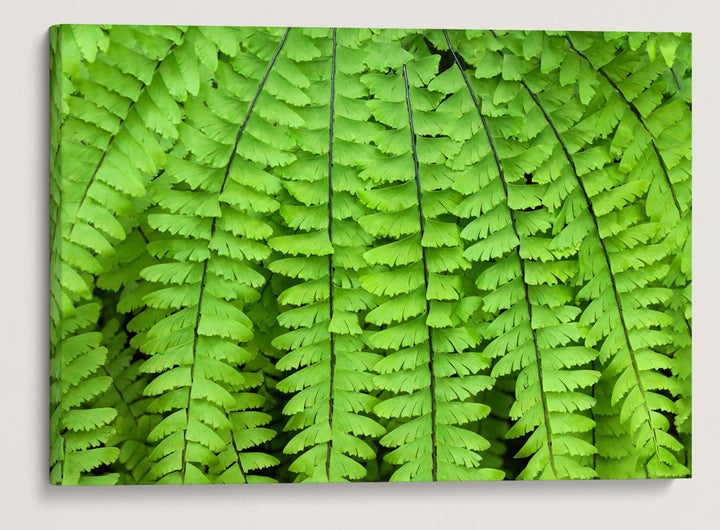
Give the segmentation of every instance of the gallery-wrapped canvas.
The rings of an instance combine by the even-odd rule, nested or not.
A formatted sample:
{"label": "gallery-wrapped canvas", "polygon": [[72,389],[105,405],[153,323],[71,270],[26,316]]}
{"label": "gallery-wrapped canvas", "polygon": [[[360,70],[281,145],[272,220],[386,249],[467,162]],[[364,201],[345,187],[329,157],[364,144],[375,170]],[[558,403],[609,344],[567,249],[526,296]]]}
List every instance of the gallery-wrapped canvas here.
{"label": "gallery-wrapped canvas", "polygon": [[63,25],[51,28],[50,480],[54,485],[649,478],[691,476],[691,38],[683,33]]}

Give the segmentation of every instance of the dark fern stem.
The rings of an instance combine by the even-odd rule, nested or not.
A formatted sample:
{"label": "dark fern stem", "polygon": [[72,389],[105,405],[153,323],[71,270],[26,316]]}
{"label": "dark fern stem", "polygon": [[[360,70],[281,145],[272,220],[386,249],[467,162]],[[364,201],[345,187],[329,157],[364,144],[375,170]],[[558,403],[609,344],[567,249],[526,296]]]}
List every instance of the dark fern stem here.
{"label": "dark fern stem", "polygon": [[[602,67],[595,67],[587,56],[575,47],[567,32],[565,37],[569,44],[571,49],[587,62],[590,66],[596,69],[608,82],[615,90],[630,109],[648,134],[650,134],[650,132],[638,108],[630,101],[626,97],[617,84]],[[654,139],[651,135],[651,142],[659,164],[661,168],[675,207],[679,215],[683,216],[683,211],[679,204],[674,187],[670,179],[667,168]]]}
{"label": "dark fern stem", "polygon": [[[125,117],[121,119],[114,134],[110,138],[108,143],[94,169],[78,205],[77,209],[79,212],[85,201],[101,167],[116,138],[124,123],[133,111],[136,104],[142,96],[149,83],[143,83],[139,90],[139,94],[136,100],[132,101],[129,106]],[[158,61],[153,71],[152,79],[157,71],[166,59],[176,47],[178,43],[173,43],[162,57]],[[72,234],[77,222],[75,220],[70,227],[68,238]],[[179,40],[182,40],[187,30],[180,34]]]}
{"label": "dark fern stem", "polygon": [[[563,151],[571,167],[577,182],[582,192],[589,212],[593,221],[594,228],[601,246],[610,279],[614,297],[625,341],[630,357],[636,381],[643,400],[643,405],[651,431],[656,455],[660,461],[659,448],[654,427],[652,425],[652,420],[645,391],[640,376],[638,364],[629,336],[629,329],[626,323],[623,308],[611,262],[610,256],[604,239],[601,235],[597,216],[594,210],[591,200],[584,184],[578,173],[573,159],[552,120],[534,92],[530,88],[523,78],[521,82],[539,108],[551,128]],[[649,479],[649,473],[646,466],[645,471]]]}
{"label": "dark fern stem", "polygon": [[[236,154],[238,146],[256,103],[258,98],[262,91],[266,81],[286,41],[290,28],[287,28],[280,44],[267,68],[266,72],[261,80],[243,121],[236,136],[233,148],[231,152],[229,160],[226,166],[222,183],[218,194],[222,193],[226,185],[230,170]],[[190,371],[190,389],[188,393],[188,399],[186,407],[186,421],[189,424],[195,366],[200,318],[209,258],[205,258],[204,262],[199,296],[197,313],[193,331],[192,360]],[[183,441],[183,446],[181,460],[181,473],[182,481],[185,482],[186,470],[186,454],[188,442],[187,435],[187,430],[185,430]],[[212,222],[210,232],[211,239],[215,232],[218,217],[214,217]]]}
{"label": "dark fern stem", "polygon": [[[434,350],[433,343],[432,330],[428,325],[429,369],[430,374],[431,420],[432,460],[432,473],[433,481],[437,481],[437,455],[436,408],[434,357]],[[413,122],[408,80],[406,66],[403,64],[403,73],[411,139],[417,195],[421,238],[424,233],[424,225],[425,221],[423,212],[420,180],[419,171],[419,163],[417,155],[416,135]],[[422,253],[424,281],[426,292],[426,314],[430,315],[430,302],[427,297],[427,291],[429,287],[429,274],[425,247],[421,247]]]}
{"label": "dark fern stem", "polygon": [[[529,291],[529,287],[526,277],[526,269],[525,262],[520,253],[519,242],[516,251],[519,260],[526,304],[531,330],[536,360],[539,386],[545,424],[546,442],[548,447],[550,464],[553,473],[557,478],[557,473],[552,446],[552,429],[550,424],[547,397],[544,387],[542,367],[540,352],[536,329],[532,324],[533,316],[533,309]],[[456,63],[461,72],[466,85],[471,95],[487,136],[493,154],[506,199],[508,196],[508,188],[501,162],[490,131],[487,124],[475,92],[471,86],[465,70],[458,59],[446,30],[443,31],[448,47],[456,59]],[[515,211],[509,207],[512,228],[518,242],[521,240],[516,221]]]}

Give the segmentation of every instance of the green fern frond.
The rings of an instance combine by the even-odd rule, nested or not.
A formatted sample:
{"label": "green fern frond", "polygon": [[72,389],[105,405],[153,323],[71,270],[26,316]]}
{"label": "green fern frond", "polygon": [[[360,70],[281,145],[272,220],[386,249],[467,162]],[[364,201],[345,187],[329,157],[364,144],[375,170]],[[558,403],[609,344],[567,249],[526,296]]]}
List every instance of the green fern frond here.
{"label": "green fern frond", "polygon": [[355,75],[363,70],[363,41],[369,37],[369,31],[349,29],[298,31],[295,37],[306,49],[296,47],[294,57],[298,62],[298,69],[307,73],[306,104],[295,109],[304,121],[304,128],[292,131],[299,146],[294,162],[281,171],[290,200],[280,208],[286,234],[275,237],[268,242],[281,256],[269,265],[270,270],[292,280],[292,284],[278,296],[283,307],[277,321],[290,331],[276,337],[272,344],[287,352],[277,364],[278,369],[294,371],[277,384],[279,390],[295,394],[285,404],[283,412],[291,416],[285,430],[299,431],[285,446],[285,453],[298,454],[288,469],[303,481],[324,482],[362,479],[366,473],[365,467],[356,461],[374,459],[375,453],[365,440],[384,435],[384,430],[370,415],[377,400],[371,394],[374,388],[371,372],[378,356],[363,349],[361,316],[373,303],[372,297],[361,288],[359,279],[368,267],[362,255],[373,241],[357,223],[357,218],[368,211],[359,202],[356,195],[362,184],[358,177],[357,165],[374,152],[369,143],[370,134],[378,128],[365,121],[370,115],[363,99],[367,91]]}
{"label": "green fern frond", "polygon": [[[609,98],[620,96],[625,108],[618,121],[610,148],[610,155],[620,158],[618,169],[628,175],[628,180],[650,179],[645,203],[646,213],[651,221],[657,223],[659,229],[653,239],[663,242],[669,249],[669,270],[662,284],[674,291],[674,301],[669,303],[670,313],[673,317],[672,342],[666,348],[668,353],[677,357],[679,363],[686,363],[687,349],[691,341],[690,308],[690,297],[685,294],[691,292],[691,139],[691,112],[688,104],[689,86],[684,87],[675,69],[677,65],[683,79],[689,65],[681,63],[689,52],[689,35],[654,34],[636,37],[629,48],[637,50],[632,56],[622,56],[602,65],[594,64],[601,77],[609,86],[606,91],[609,95],[595,103],[599,107],[606,107],[612,104]],[[687,431],[689,418],[689,402],[691,394],[688,368],[673,368],[674,372],[681,384],[676,423],[680,432]],[[590,64],[593,48],[580,52],[568,37],[572,49]],[[677,52],[681,60],[675,65]],[[641,40],[644,46],[638,46]]]}
{"label": "green fern frond", "polygon": [[117,460],[118,450],[105,444],[115,431],[110,424],[118,412],[111,407],[94,407],[91,402],[111,384],[111,378],[103,375],[101,370],[108,352],[101,344],[102,335],[96,331],[101,304],[92,296],[92,273],[100,270],[93,255],[82,246],[82,241],[68,241],[74,219],[67,212],[68,188],[65,160],[66,124],[73,114],[66,102],[74,88],[65,73],[79,70],[83,51],[93,57],[98,46],[103,46],[105,32],[98,27],[88,34],[77,27],[52,27],[51,32],[51,62],[61,74],[53,80],[51,91],[51,211],[50,254],[51,258],[50,299],[51,330],[50,335],[50,481],[54,484],[72,485],[83,484],[111,484],[117,482],[118,474],[103,472],[101,468]]}
{"label": "green fern frond", "polygon": [[[171,186],[155,188],[154,199],[159,206],[148,218],[151,227],[164,235],[149,248],[161,262],[143,269],[139,274],[156,288],[143,297],[148,309],[133,319],[133,327],[138,331],[133,344],[151,357],[143,366],[143,371],[158,374],[146,388],[145,395],[158,396],[149,408],[165,416],[148,436],[155,444],[151,477],[163,483],[252,482],[265,480],[254,473],[278,462],[265,453],[246,451],[269,440],[275,433],[263,427],[271,420],[268,414],[254,410],[262,406],[263,399],[255,390],[262,382],[260,374],[243,370],[243,366],[254,358],[256,352],[240,345],[253,341],[253,324],[243,310],[246,304],[256,301],[266,278],[255,269],[256,264],[269,256],[269,250],[261,241],[269,236],[270,228],[263,220],[262,213],[277,210],[277,204],[268,194],[277,191],[280,183],[264,169],[292,158],[265,154],[278,153],[286,139],[262,116],[261,95],[288,34],[236,30],[234,42],[247,41],[249,47],[260,38],[277,50],[265,61],[265,72],[247,67],[265,59],[265,52],[253,59],[242,50],[218,60],[218,88],[203,85],[197,97],[189,94],[184,106],[186,117],[180,128],[184,135],[183,145],[169,157],[163,177],[169,180]],[[251,99],[237,88],[249,82],[256,86]],[[282,102],[275,100],[274,111],[283,111]]]}
{"label": "green fern frond", "polygon": [[112,377],[103,374],[102,368],[106,360],[107,350],[102,344],[102,335],[93,329],[98,318],[99,304],[94,301],[73,307],[71,312],[67,309],[62,316],[62,323],[57,331],[57,342],[52,345],[50,368],[50,402],[51,406],[50,429],[50,482],[56,484],[69,485],[114,484],[119,476],[115,473],[95,473],[97,469],[112,463],[118,458],[118,448],[107,446],[108,441],[115,432],[112,422],[117,414],[117,410],[111,407],[92,406],[92,402],[112,384]]}
{"label": "green fern frond", "polygon": [[371,93],[370,107],[376,120],[386,127],[373,136],[382,158],[364,168],[363,175],[373,188],[360,193],[361,200],[376,212],[361,218],[360,223],[379,242],[364,258],[377,269],[361,279],[363,286],[378,297],[379,305],[367,315],[367,321],[379,328],[368,335],[368,344],[385,354],[377,366],[376,384],[389,393],[374,409],[380,417],[399,419],[379,443],[394,448],[384,459],[397,467],[390,480],[482,480],[502,478],[503,472],[485,467],[479,454],[490,446],[482,436],[464,426],[480,421],[489,413],[489,406],[468,399],[491,386],[493,379],[480,373],[486,366],[474,350],[481,340],[476,331],[467,325],[480,300],[467,296],[462,273],[469,265],[462,255],[462,244],[458,227],[448,221],[461,196],[451,188],[452,180],[443,162],[458,151],[454,141],[442,133],[455,116],[437,109],[443,96],[426,88],[437,76],[439,57],[430,53],[424,42],[410,39],[406,46],[414,50],[412,54],[392,39],[392,32],[376,32],[374,53],[369,54],[368,66],[377,72],[362,76]]}
{"label": "green fern frond", "polygon": [[[278,460],[274,475],[279,482],[290,482],[293,477],[287,469],[290,463],[288,456],[283,453],[283,449],[291,437],[283,430],[287,419],[281,412],[285,399],[285,395],[277,389],[277,385],[283,374],[275,365],[284,353],[272,345],[273,338],[283,333],[282,327],[278,324],[277,319],[280,312],[277,301],[277,292],[282,292],[281,288],[274,289],[273,285],[277,283],[276,275],[270,273],[268,278],[260,293],[260,300],[248,307],[247,314],[255,326],[254,337],[251,346],[257,353],[254,359],[247,363],[245,369],[251,372],[255,372],[262,377],[262,385],[257,389],[263,398],[262,411],[270,415],[271,421],[265,426],[278,434],[269,442],[267,452],[272,453]],[[280,229],[274,226],[274,231]]]}
{"label": "green fern frond", "polygon": [[149,483],[147,475],[150,468],[149,454],[152,448],[146,437],[158,421],[157,415],[147,414],[147,407],[150,400],[143,396],[143,391],[150,378],[139,370],[145,359],[138,358],[136,351],[128,346],[128,335],[124,330],[128,318],[112,314],[114,310],[111,306],[106,308],[107,324],[102,328],[103,344],[108,352],[107,359],[101,369],[101,373],[111,378],[112,382],[103,395],[93,404],[98,407],[108,407],[117,410],[118,414],[112,425],[115,431],[107,444],[120,450],[117,461],[112,467],[119,469],[119,484],[144,484]]}
{"label": "green fern frond", "polygon": [[[556,151],[563,154],[566,162],[551,184],[553,191],[545,197],[549,207],[554,210],[556,197],[563,201],[555,222],[553,247],[560,253],[578,256],[580,287],[577,299],[588,303],[579,322],[588,329],[584,343],[590,347],[598,345],[604,378],[612,381],[611,404],[621,406],[620,423],[632,437],[639,468],[648,476],[681,476],[687,472],[672,453],[681,449],[681,444],[667,433],[668,421],[664,414],[676,412],[674,402],[662,393],[677,394],[677,383],[661,372],[672,366],[671,360],[656,350],[668,342],[668,317],[651,307],[658,302],[667,299],[668,290],[648,285],[662,279],[668,268],[661,263],[669,251],[665,245],[651,243],[659,227],[637,209],[648,190],[649,181],[623,177],[623,161],[612,163],[612,143],[596,139],[591,147],[580,142],[578,132],[590,130],[599,114],[592,112],[592,104],[578,123],[562,134],[542,104],[543,94],[535,94],[525,82],[526,89],[541,110],[557,141]],[[625,94],[621,101],[605,102],[603,113],[628,103]],[[575,140],[574,146],[563,141],[566,134]],[[639,79],[654,79],[647,71]],[[573,52],[578,50],[567,37]],[[607,452],[600,457],[613,458]]]}
{"label": "green fern frond", "polygon": [[[482,264],[476,284],[484,295],[484,309],[494,318],[486,329],[490,342],[484,352],[498,359],[492,372],[495,377],[517,372],[516,400],[509,413],[516,422],[506,435],[510,437],[530,435],[516,457],[531,457],[519,478],[590,478],[595,475],[587,459],[597,451],[584,435],[593,428],[593,422],[585,414],[596,402],[583,391],[593,386],[600,374],[584,368],[597,356],[596,352],[576,345],[581,335],[578,323],[579,309],[570,304],[573,294],[565,284],[576,272],[576,263],[561,259],[551,251],[547,232],[551,225],[551,216],[540,203],[546,187],[541,184],[522,184],[525,174],[533,174],[549,155],[540,142],[532,142],[537,130],[537,116],[525,115],[525,123],[515,119],[514,136],[529,143],[523,152],[502,140],[520,107],[511,99],[506,109],[498,105],[486,117],[480,105],[491,96],[482,80],[487,73],[478,66],[474,73],[478,81],[472,82],[455,51],[449,34],[445,32],[446,45],[455,59],[457,85],[461,85],[476,110],[476,135],[467,139],[454,166],[475,177],[475,182],[466,177],[461,187],[467,196],[456,209],[458,216],[472,219],[463,231],[463,237],[473,243],[464,251],[467,258]],[[521,85],[516,78],[528,68],[522,58],[492,48],[495,44],[489,42],[486,54],[496,54],[502,61],[502,73],[509,90],[522,99],[524,93],[511,85]],[[479,177],[466,166],[466,162],[487,167]],[[470,153],[467,162],[462,159],[463,150]]]}

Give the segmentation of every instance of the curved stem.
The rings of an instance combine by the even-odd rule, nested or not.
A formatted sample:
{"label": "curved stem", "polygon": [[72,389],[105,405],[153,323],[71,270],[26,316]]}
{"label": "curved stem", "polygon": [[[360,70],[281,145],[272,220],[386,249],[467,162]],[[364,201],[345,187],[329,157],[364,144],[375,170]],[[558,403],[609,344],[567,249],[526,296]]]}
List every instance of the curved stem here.
{"label": "curved stem", "polygon": [[[123,125],[133,111],[135,106],[143,95],[145,90],[152,82],[155,78],[155,74],[164,61],[177,46],[178,42],[174,42],[169,48],[165,54],[160,58],[153,71],[152,77],[148,83],[143,83],[140,88],[138,97],[130,103],[125,117],[120,120],[115,133],[111,136],[108,143],[96,165],[92,174],[85,188],[84,192],[78,205],[77,210],[79,212],[88,196],[90,190],[103,163]],[[68,237],[71,235],[77,223],[77,217],[73,221],[70,228]],[[187,30],[181,33],[179,40],[183,38]]]}
{"label": "curved stem", "polygon": [[678,91],[681,91],[682,89],[680,81],[673,67],[670,67],[670,70],[674,78]]}
{"label": "curved stem", "polygon": [[[520,236],[516,222],[515,211],[508,206],[510,214],[513,231],[518,241],[515,251],[519,260],[526,304],[535,353],[540,394],[544,418],[547,444],[551,469],[556,478],[558,477],[552,445],[552,430],[550,422],[547,399],[544,387],[542,365],[540,351],[535,327],[533,325],[533,307],[530,299],[529,288],[526,278],[525,262],[520,253]],[[447,44],[453,56],[455,63],[460,70],[466,85],[470,93],[481,120],[494,157],[500,180],[507,200],[509,196],[507,184],[501,162],[494,143],[492,135],[487,124],[476,95],[470,84],[465,71],[450,41],[447,31],[443,30]]]}
{"label": "curved stem", "polygon": [[100,366],[104,372],[111,380],[111,384],[114,389],[120,398],[120,400],[127,410],[135,425],[138,426],[138,417],[133,411],[130,405],[133,402],[128,402],[120,389],[117,385],[114,377],[110,373],[105,365]]}
{"label": "curved stem", "polygon": [[536,95],[527,84],[523,78],[521,82],[541,111],[559,143],[571,168],[584,197],[589,212],[601,247],[608,272],[619,318],[637,384],[643,400],[643,406],[651,432],[657,458],[660,460],[658,444],[656,437],[655,430],[652,426],[652,420],[645,392],[640,376],[637,360],[630,340],[628,327],[625,320],[623,308],[612,267],[611,260],[605,241],[601,235],[598,220],[593,207],[592,202],[584,185],[578,174],[573,158],[555,125]]}
{"label": "curved stem", "polygon": [[[429,359],[428,366],[430,374],[430,380],[429,389],[431,400],[431,428],[432,480],[437,482],[437,448],[436,405],[434,359],[434,353],[432,329],[427,325],[428,335]],[[413,122],[406,65],[403,65],[403,74],[405,86],[405,91],[411,137],[411,142],[414,165],[414,171],[417,193],[421,238],[424,234],[424,226],[425,222],[422,205],[422,197],[419,173],[419,163],[417,155],[416,136]],[[429,274],[425,247],[421,245],[423,265],[424,281],[426,292],[425,300],[426,304],[426,315],[430,315],[430,302],[427,296],[429,281]]]}
{"label": "curved stem", "polygon": [[245,484],[249,483],[248,482],[247,476],[242,464],[240,457],[241,452],[238,448],[232,428],[230,431],[231,441],[236,454],[236,459],[237,463]]}
{"label": "curved stem", "polygon": [[671,195],[674,205],[678,212],[682,217],[683,211],[679,204],[676,193],[669,176],[667,168],[653,137],[648,128],[638,108],[630,101],[626,97],[619,87],[610,77],[602,67],[595,67],[587,56],[577,49],[574,45],[568,34],[566,32],[565,37],[569,44],[571,49],[576,53],[605,78],[608,82],[617,92],[636,117],[641,125],[650,136],[652,145]]}
{"label": "curved stem", "polygon": [[[181,455],[181,472],[182,482],[185,483],[186,469],[186,457],[188,441],[187,436],[187,425],[189,425],[190,415],[190,410],[192,399],[192,392],[194,380],[194,371],[197,351],[198,333],[209,258],[205,258],[204,262],[200,288],[197,313],[193,331],[192,360],[190,372],[190,389],[188,393],[188,399],[186,407],[186,427],[183,437],[183,447]],[[284,44],[291,28],[287,28],[280,44],[267,68],[266,72],[261,80],[243,121],[236,136],[233,149],[226,167],[222,183],[218,193],[221,194],[225,188],[231,167],[237,153],[237,148],[251,115],[258,98]],[[214,235],[218,218],[216,216],[212,221],[210,238]]]}

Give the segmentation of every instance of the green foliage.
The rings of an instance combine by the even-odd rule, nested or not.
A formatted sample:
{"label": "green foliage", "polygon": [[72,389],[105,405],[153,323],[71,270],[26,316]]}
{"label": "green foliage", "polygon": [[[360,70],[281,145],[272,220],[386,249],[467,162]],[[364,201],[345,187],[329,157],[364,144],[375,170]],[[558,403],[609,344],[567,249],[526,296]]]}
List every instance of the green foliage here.
{"label": "green foliage", "polygon": [[[584,435],[595,426],[585,413],[596,401],[584,391],[599,380],[599,372],[583,369],[597,357],[595,350],[574,345],[581,335],[578,319],[581,310],[572,305],[572,292],[567,285],[568,280],[577,274],[577,264],[553,252],[547,232],[551,225],[551,216],[542,206],[542,198],[546,192],[545,184],[525,184],[523,174],[514,168],[520,166],[525,173],[535,173],[550,153],[544,145],[532,142],[537,126],[531,119],[517,124],[512,132],[519,140],[528,143],[525,151],[518,151],[517,141],[509,145],[503,138],[505,123],[515,117],[512,109],[486,117],[481,109],[476,89],[482,90],[482,85],[473,86],[458,56],[454,56],[464,91],[458,94],[477,109],[477,119],[469,125],[477,131],[465,145],[473,145],[475,152],[452,162],[454,167],[472,176],[471,169],[483,160],[492,159],[496,164],[474,181],[466,178],[458,188],[466,196],[456,210],[459,217],[471,219],[461,234],[469,243],[464,255],[480,264],[476,285],[484,295],[483,308],[492,319],[487,328],[487,338],[492,340],[484,350],[487,355],[500,359],[494,364],[493,375],[500,376],[516,373],[516,400],[510,411],[511,418],[517,421],[507,433],[508,437],[529,435],[517,457],[533,456],[519,478],[592,478],[596,474],[587,465],[587,458],[596,452]],[[449,35],[445,34],[447,48],[455,54]],[[496,54],[504,61],[509,56],[498,50]],[[483,73],[476,70],[474,77],[482,80]]]}
{"label": "green foliage", "polygon": [[[107,355],[98,326],[101,303],[93,294],[94,275],[103,271],[96,256],[112,252],[112,247],[99,227],[121,237],[125,235],[114,215],[109,222],[102,213],[107,212],[89,193],[95,189],[93,175],[79,171],[71,177],[65,177],[76,160],[73,156],[74,118],[71,105],[74,77],[65,78],[64,71],[79,69],[80,58],[95,59],[99,47],[107,47],[108,39],[105,29],[64,26],[51,30],[51,61],[54,76],[51,93],[51,211],[50,254],[51,258],[50,405],[50,481],[59,484],[111,484],[117,481],[119,473],[107,473],[103,468],[117,459],[119,450],[107,443],[115,432],[112,422],[117,415],[116,408],[95,406],[93,400],[112,384],[112,377],[102,374]],[[97,206],[98,219],[88,213],[93,206]]]}
{"label": "green foliage", "polygon": [[[463,273],[470,265],[462,255],[460,231],[450,215],[460,196],[452,187],[453,176],[442,164],[460,147],[442,132],[454,116],[437,109],[442,96],[427,89],[437,75],[439,59],[418,39],[413,41],[414,58],[388,33],[377,33],[384,54],[403,58],[384,73],[369,73],[362,77],[372,96],[369,104],[376,120],[385,127],[372,137],[381,157],[362,172],[370,187],[360,193],[361,200],[376,212],[359,218],[359,224],[378,240],[376,246],[364,254],[374,271],[360,279],[364,288],[378,298],[378,305],[365,317],[367,322],[379,328],[370,332],[367,343],[385,354],[376,365],[378,387],[388,392],[374,410],[379,417],[396,420],[392,429],[379,442],[394,449],[386,456],[387,461],[398,466],[390,480],[477,480],[502,478],[502,472],[484,467],[479,453],[489,447],[489,441],[465,426],[478,422],[490,413],[488,405],[470,399],[493,385],[492,377],[481,373],[486,366],[476,349],[482,339],[469,323],[480,302],[466,290]],[[372,68],[382,72],[387,61],[368,64]],[[427,119],[432,111],[438,116],[434,123]]]}
{"label": "green foliage", "polygon": [[373,240],[353,221],[365,211],[355,194],[362,186],[356,167],[373,151],[367,143],[362,143],[363,130],[375,129],[363,121],[370,115],[364,108],[360,115],[351,106],[366,93],[356,76],[363,64],[347,54],[351,50],[362,53],[361,43],[370,33],[349,29],[320,31],[304,36],[293,55],[298,69],[306,75],[302,85],[309,105],[295,109],[303,119],[303,126],[291,128],[298,147],[295,160],[280,172],[289,199],[281,206],[282,234],[270,239],[269,244],[279,255],[268,268],[293,282],[277,295],[283,311],[277,316],[278,324],[291,330],[276,337],[272,345],[287,352],[277,364],[278,369],[291,373],[276,385],[279,390],[295,394],[284,404],[283,412],[291,416],[284,429],[299,432],[290,439],[283,450],[290,454],[301,453],[288,468],[301,480],[318,482],[363,479],[367,469],[357,461],[375,458],[375,452],[363,438],[375,438],[384,433],[384,428],[370,417],[377,399],[369,393],[375,389],[371,372],[380,356],[364,350],[360,317],[375,301],[360,285],[360,278],[367,267],[361,255]]}
{"label": "green foliage", "polygon": [[691,36],[657,33],[64,25],[51,28],[50,333],[50,479],[54,484],[242,483],[302,481],[648,478],[689,476],[691,464]]}

